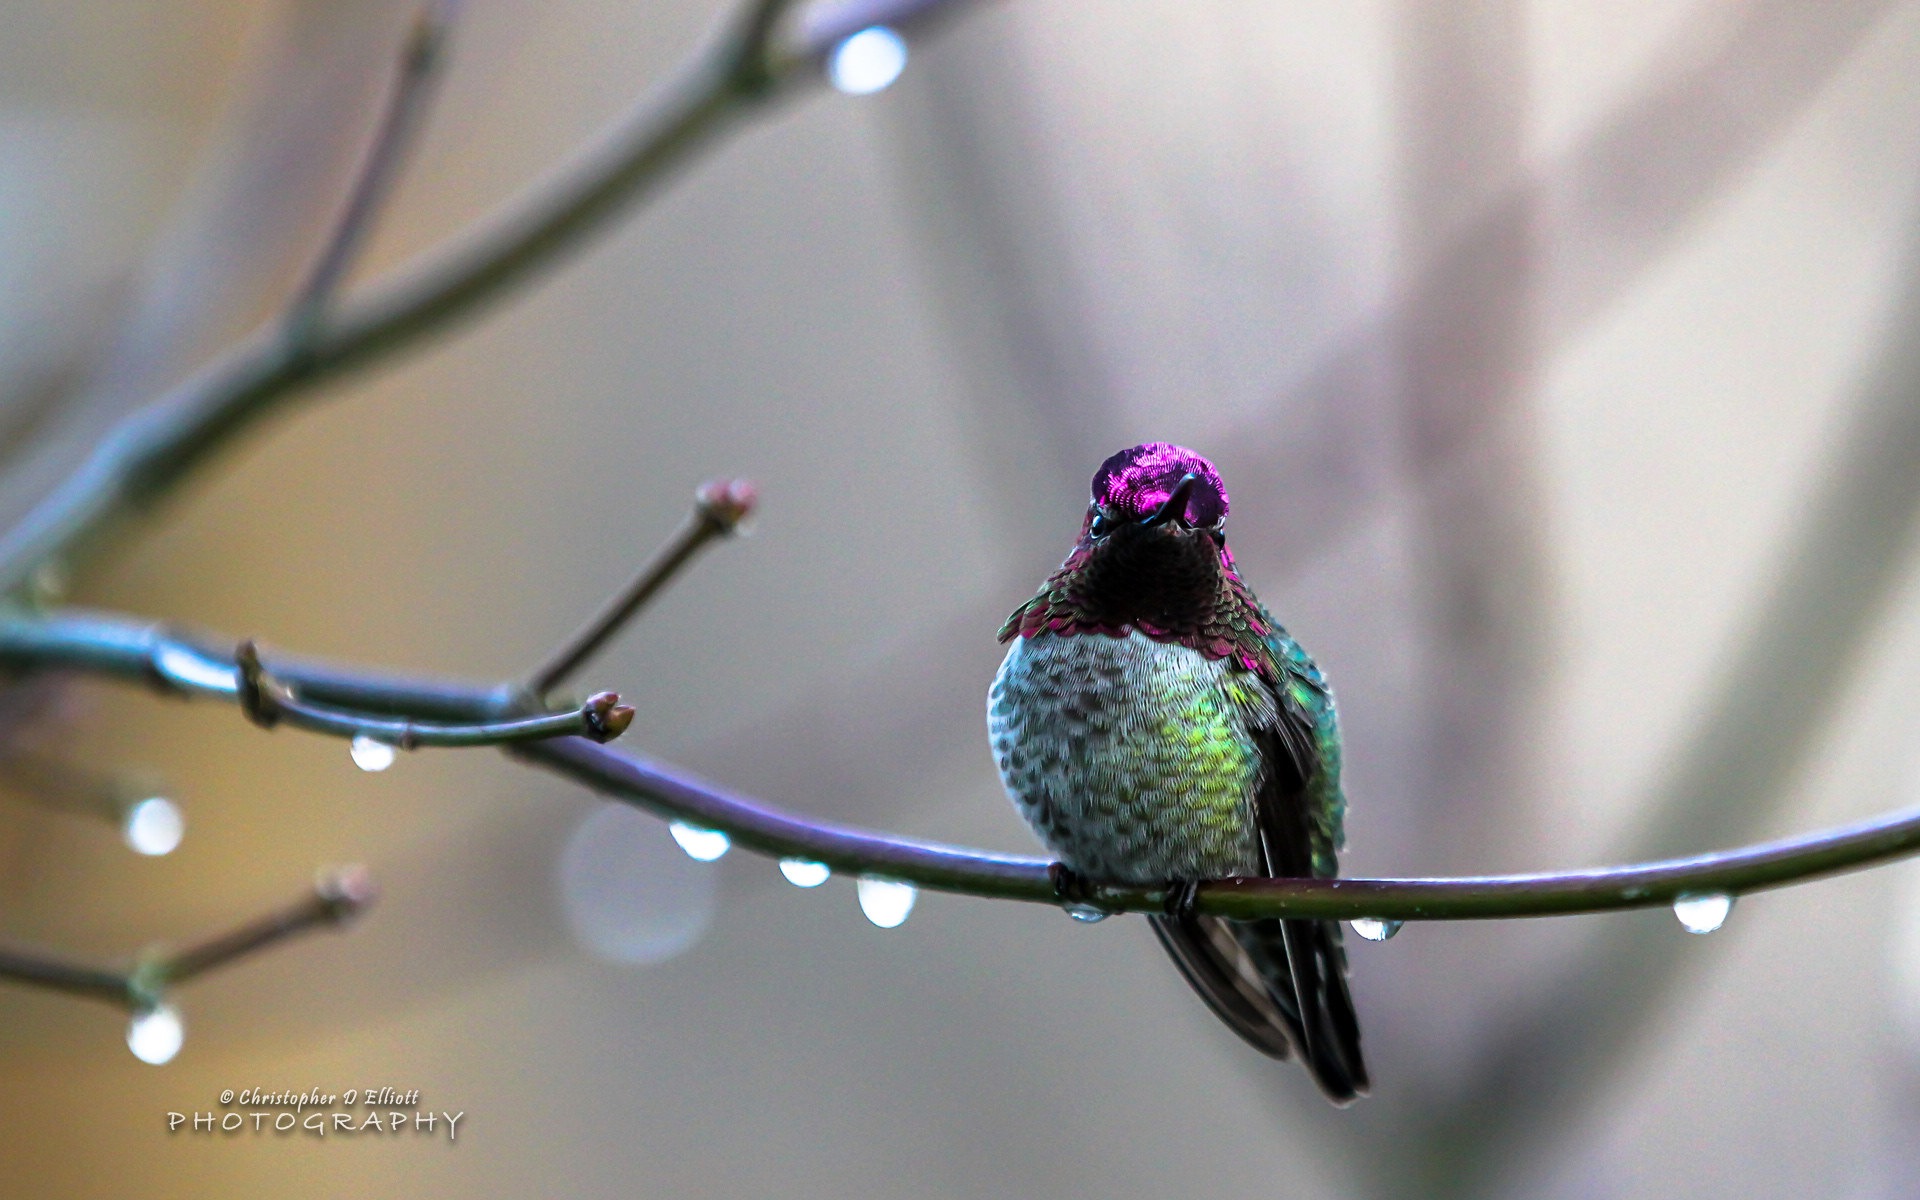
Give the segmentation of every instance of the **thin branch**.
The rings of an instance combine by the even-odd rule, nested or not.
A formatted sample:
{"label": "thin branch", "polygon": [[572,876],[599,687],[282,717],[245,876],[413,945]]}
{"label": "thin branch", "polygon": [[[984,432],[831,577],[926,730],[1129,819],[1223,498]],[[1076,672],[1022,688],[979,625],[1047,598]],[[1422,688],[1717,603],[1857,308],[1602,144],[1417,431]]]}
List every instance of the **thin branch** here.
{"label": "thin branch", "polygon": [[[1743,893],[1795,883],[1920,853],[1920,808],[1853,825],[1738,850],[1605,869],[1520,875],[1421,879],[1223,879],[1198,888],[1197,911],[1242,919],[1283,916],[1441,920],[1538,917],[1666,906],[1687,895]],[[720,831],[742,846],[768,855],[821,862],[842,872],[887,877],[938,890],[995,898],[1059,904],[1046,860],[1005,856],[884,835],[790,816],[661,765],[577,741],[556,741],[514,749],[515,756],[545,766],[600,792],[668,817]],[[1094,883],[1081,898],[1106,911],[1162,911],[1167,893],[1158,886],[1118,886]]]}
{"label": "thin branch", "polygon": [[162,791],[154,778],[131,773],[104,774],[56,757],[24,749],[0,750],[0,787],[28,803],[53,812],[104,819],[119,825],[132,805]]}
{"label": "thin branch", "polygon": [[635,713],[612,692],[599,693],[574,710],[526,715],[523,692],[509,684],[488,688],[433,681],[408,680],[290,659],[267,671],[252,648],[254,696],[247,693],[249,641],[235,650],[219,650],[214,642],[157,625],[146,625],[103,614],[72,612],[43,615],[0,609],[0,668],[25,671],[57,667],[147,685],[169,695],[213,697],[238,703],[255,722],[269,727],[283,718],[290,726],[338,737],[368,736],[401,747],[472,747],[578,735],[605,742],[628,729]]}
{"label": "thin branch", "polygon": [[155,1005],[165,990],[311,929],[341,926],[373,902],[377,894],[369,873],[355,866],[320,878],[309,896],[291,906],[180,951],[146,956],[130,970],[112,970],[68,963],[45,954],[19,950],[0,950],[0,979],[102,1000],[136,1011]]}
{"label": "thin branch", "polygon": [[289,305],[284,320],[285,338],[295,350],[312,342],[337,291],[386,200],[429,107],[457,7],[457,0],[430,0],[419,13],[402,48],[388,101],[341,215],[322,250],[309,277]]}
{"label": "thin branch", "polygon": [[[60,668],[152,687],[165,694],[237,699],[238,674],[232,641],[193,634],[161,624],[145,624],[116,615],[75,610],[35,613],[0,607],[0,668],[18,671]],[[454,722],[484,721],[516,713],[519,689],[507,686],[490,689],[469,684],[411,679],[275,655],[273,676],[310,700],[360,712]]]}
{"label": "thin branch", "polygon": [[738,19],[738,28],[729,43],[731,59],[725,73],[735,88],[745,94],[757,96],[772,89],[780,79],[773,52],[773,33],[786,8],[789,0],[749,0]]}
{"label": "thin branch", "polygon": [[708,544],[735,532],[751,513],[756,498],[753,486],[744,480],[709,482],[696,491],[694,510],[686,524],[630,584],[533,674],[527,688],[533,696],[545,696],[571,676]]}
{"label": "thin branch", "polygon": [[326,874],[317,881],[310,895],[295,904],[230,931],[150,961],[147,969],[162,986],[182,984],[252,953],[309,930],[343,926],[376,901],[379,892],[369,872],[358,866]]}
{"label": "thin branch", "polygon": [[[696,56],[682,75],[569,167],[371,288],[363,299],[347,301],[309,341],[292,348],[277,325],[247,339],[109,432],[88,460],[0,539],[0,593],[18,593],[43,561],[74,553],[116,514],[153,503],[252,423],[323,381],[392,354],[454,324],[553,264],[638,201],[746,114],[791,89],[744,80],[742,64],[760,58],[772,83],[787,84],[815,76],[816,60],[808,54],[764,54],[763,0],[756,0],[717,47]],[[901,0],[875,7],[876,17],[919,17],[960,4],[961,0]]]}
{"label": "thin branch", "polygon": [[130,1005],[130,974],[69,963],[36,952],[21,950],[0,950],[0,979],[124,1005]]}
{"label": "thin branch", "polygon": [[[1522,875],[1423,879],[1228,879],[1198,888],[1197,911],[1245,919],[1278,916],[1439,920],[1535,917],[1664,906],[1690,894],[1737,894],[1783,886],[1920,853],[1920,809],[1809,835],[1732,851],[1606,869]],[[799,818],[695,779],[690,775],[571,736],[512,744],[516,756],[660,815],[725,832],[742,846],[773,856],[818,861],[845,873],[887,877],[950,893],[1059,904],[1046,860],[952,847]],[[212,695],[238,701],[240,673],[232,662],[176,635],[99,615],[52,616],[0,614],[0,663],[18,669],[63,668],[145,683],[165,692]],[[297,688],[323,682],[332,697],[351,705],[414,696],[429,701],[436,713],[466,715],[479,725],[512,713],[512,690],[395,680],[310,664],[287,668],[283,678]],[[1109,911],[1159,911],[1167,899],[1162,887],[1095,884],[1083,899]]]}
{"label": "thin branch", "polygon": [[423,723],[412,719],[392,720],[359,712],[317,706],[300,700],[292,689],[265,671],[254,641],[242,641],[234,654],[239,679],[234,695],[246,716],[255,724],[270,729],[282,722],[312,732],[347,738],[369,737],[408,750],[423,746],[466,747],[497,745],[579,735],[602,743],[617,737],[631,725],[635,711],[620,703],[617,693],[599,692],[575,710],[538,716],[455,724]]}

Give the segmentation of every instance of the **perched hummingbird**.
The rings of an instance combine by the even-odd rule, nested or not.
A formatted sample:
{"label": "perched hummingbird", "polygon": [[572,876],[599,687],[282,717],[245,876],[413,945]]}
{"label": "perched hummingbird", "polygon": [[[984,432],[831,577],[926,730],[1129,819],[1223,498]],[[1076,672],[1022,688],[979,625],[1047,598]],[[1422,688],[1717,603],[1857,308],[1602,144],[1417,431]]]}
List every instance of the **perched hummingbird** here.
{"label": "perched hummingbird", "polygon": [[1011,644],[988,696],[988,731],[1002,782],[1020,813],[1061,863],[1055,874],[1067,899],[1088,881],[1170,886],[1169,911],[1149,921],[1186,979],[1232,1031],[1269,1056],[1300,1059],[1331,1102],[1344,1105],[1369,1089],[1338,922],[1304,919],[1237,921],[1192,912],[1193,883],[1222,876],[1335,876],[1345,803],[1339,784],[1340,746],[1333,697],[1321,671],[1239,578],[1223,532],[1229,501],[1220,475],[1207,458],[1169,443],[1148,443],[1115,453],[1099,467],[1078,539],[1065,561],[1007,621],[998,638]]}

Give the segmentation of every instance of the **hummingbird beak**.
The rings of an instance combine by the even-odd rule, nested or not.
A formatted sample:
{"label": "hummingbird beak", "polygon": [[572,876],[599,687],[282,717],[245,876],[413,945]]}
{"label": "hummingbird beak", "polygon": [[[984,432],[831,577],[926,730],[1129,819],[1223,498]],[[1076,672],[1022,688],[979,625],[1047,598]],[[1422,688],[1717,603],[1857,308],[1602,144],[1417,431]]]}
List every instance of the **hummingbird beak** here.
{"label": "hummingbird beak", "polygon": [[1184,517],[1190,493],[1199,481],[1198,474],[1189,472],[1179,482],[1166,500],[1151,514],[1138,523],[1143,528],[1151,528]]}

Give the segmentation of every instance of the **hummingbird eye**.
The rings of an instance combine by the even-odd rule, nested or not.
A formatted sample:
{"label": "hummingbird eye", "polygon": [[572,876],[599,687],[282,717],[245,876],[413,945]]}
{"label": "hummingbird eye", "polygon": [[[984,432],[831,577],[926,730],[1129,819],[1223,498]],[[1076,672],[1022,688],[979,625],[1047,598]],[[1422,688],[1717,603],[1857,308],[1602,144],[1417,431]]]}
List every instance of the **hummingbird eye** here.
{"label": "hummingbird eye", "polygon": [[1104,537],[1110,534],[1116,523],[1107,513],[1104,509],[1096,509],[1094,516],[1089,529],[1090,535],[1096,538]]}

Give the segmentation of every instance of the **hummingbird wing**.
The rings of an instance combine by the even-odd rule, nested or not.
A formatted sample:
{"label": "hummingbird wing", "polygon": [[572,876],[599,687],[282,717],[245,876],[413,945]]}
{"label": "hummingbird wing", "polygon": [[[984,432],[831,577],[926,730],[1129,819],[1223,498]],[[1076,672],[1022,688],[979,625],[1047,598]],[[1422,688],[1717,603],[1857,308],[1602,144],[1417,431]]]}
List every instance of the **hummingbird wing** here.
{"label": "hummingbird wing", "polygon": [[[1276,933],[1284,951],[1287,981],[1291,986],[1303,1036],[1302,1058],[1322,1090],[1338,1104],[1367,1093],[1370,1083],[1361,1052],[1357,1017],[1346,981],[1347,968],[1340,923],[1331,920],[1285,919],[1243,923],[1236,931],[1250,954],[1270,961]],[[1333,874],[1333,847],[1324,839],[1323,805],[1313,775],[1301,780],[1275,761],[1289,754],[1278,731],[1268,734],[1266,777],[1256,786],[1254,808],[1269,876],[1310,877]]]}
{"label": "hummingbird wing", "polygon": [[[1367,1092],[1370,1082],[1360,1050],[1358,1023],[1346,982],[1346,961],[1338,922],[1307,919],[1232,921],[1216,916],[1151,917],[1154,930],[1186,979],[1224,1022],[1251,1045],[1278,1059],[1298,1055],[1329,1100],[1342,1105]],[[1331,876],[1337,869],[1335,853],[1340,830],[1337,739],[1330,700],[1317,671],[1282,633],[1280,687],[1251,674],[1239,677],[1255,702],[1244,706],[1262,761],[1251,802],[1266,875],[1282,877]],[[1294,670],[1290,658],[1298,658],[1311,674]]]}

